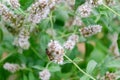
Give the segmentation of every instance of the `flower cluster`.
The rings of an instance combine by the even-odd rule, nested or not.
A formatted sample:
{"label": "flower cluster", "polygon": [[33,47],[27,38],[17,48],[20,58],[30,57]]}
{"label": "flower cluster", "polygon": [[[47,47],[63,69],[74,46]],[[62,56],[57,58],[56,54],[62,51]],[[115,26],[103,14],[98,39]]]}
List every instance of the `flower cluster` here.
{"label": "flower cluster", "polygon": [[56,31],[54,29],[48,28],[46,31],[47,34],[53,37],[56,36]]}
{"label": "flower cluster", "polygon": [[74,6],[75,4],[75,0],[66,0],[70,6]]}
{"label": "flower cluster", "polygon": [[11,5],[11,7],[16,9],[19,8],[20,8],[19,0],[8,0],[10,5]]}
{"label": "flower cluster", "polygon": [[63,3],[66,1],[64,0],[56,0],[57,5],[58,4]]}
{"label": "flower cluster", "polygon": [[28,10],[30,14],[28,20],[32,22],[32,23],[36,23],[35,24],[40,22],[42,19],[46,18],[50,11],[50,10],[47,5],[48,5],[47,2],[48,4],[47,0],[44,0],[37,2],[32,5]]}
{"label": "flower cluster", "polygon": [[116,77],[115,73],[106,72],[105,76],[104,77],[103,76],[101,80],[116,80]]}
{"label": "flower cluster", "polygon": [[[7,30],[11,33],[15,33],[15,35],[13,34],[12,39],[14,36],[14,40],[13,45],[17,47],[22,50],[28,50],[30,46],[30,42],[29,41],[31,33],[33,30],[34,27],[35,31],[34,33],[36,33],[40,32],[40,34],[46,37],[42,37],[38,35],[37,34],[38,39],[40,38],[44,38],[47,40],[51,37],[55,38],[56,39],[61,38],[65,38],[70,34],[71,34],[64,43],[64,44],[61,45],[59,41],[55,40],[51,40],[48,44],[47,46],[46,53],[51,61],[58,64],[63,64],[64,58],[64,57],[74,64],[78,69],[84,73],[84,74],[88,75],[90,74],[87,74],[78,67],[77,64],[68,57],[65,54],[65,50],[72,50],[79,41],[79,36],[78,34],[80,33],[82,36],[87,37],[91,36],[98,33],[102,31],[102,26],[100,25],[90,25],[86,27],[84,27],[84,22],[89,23],[89,22],[86,22],[87,16],[88,18],[91,14],[93,9],[94,8],[99,5],[101,5],[103,4],[103,0],[86,0],[86,2],[79,6],[78,7],[76,11],[72,10],[74,5],[76,6],[75,3],[76,0],[36,0],[36,2],[30,6],[27,10],[23,11],[20,9],[20,5],[19,0],[8,0],[11,6],[6,6],[0,3],[0,13],[1,23],[3,19],[3,21]],[[17,71],[25,69],[26,70],[30,70],[24,65],[23,64],[23,69],[20,65],[6,62],[3,66],[4,69],[10,71],[8,72],[14,73]],[[39,72],[39,78],[42,80],[49,80],[51,76],[51,74],[49,70],[47,69],[42,70],[44,71]],[[69,31],[68,29],[64,30],[65,28],[61,27],[62,26],[63,26],[65,21],[67,21],[69,17],[72,18],[69,22],[71,24],[68,26],[74,26],[72,27],[79,26],[83,26],[83,28],[81,28],[79,33],[77,31],[79,27],[74,28],[70,28],[74,30]],[[110,48],[114,54],[119,54],[119,51],[117,43],[118,36],[117,34],[115,38],[114,36],[114,40]],[[57,8],[60,7],[62,8],[58,9],[62,11],[62,9],[67,10],[69,9],[69,11],[60,12],[56,10],[52,13],[51,11],[54,10],[56,4],[61,4],[59,3],[64,3],[59,6],[57,6]],[[114,75],[111,74],[113,73],[106,73],[105,78],[105,80],[110,78],[115,79]],[[36,53],[35,59],[37,55],[40,59],[39,53],[38,55],[34,48],[31,48],[32,52]],[[46,42],[44,39],[40,39],[41,41],[40,45],[46,46],[44,44],[44,42]],[[39,41],[40,40],[36,40],[36,43],[33,43],[33,47],[35,44],[36,46]],[[43,50],[39,52],[43,52],[44,47],[38,46]],[[43,20],[43,24],[38,24],[41,23],[43,19],[47,19],[44,21]],[[36,69],[37,68],[39,68],[35,66],[31,66]],[[66,19],[61,19],[61,17],[62,16]],[[97,21],[98,21],[100,17],[97,17]],[[48,28],[48,25],[50,25],[52,26]],[[59,27],[61,28],[57,28],[56,26],[61,26]],[[5,44],[3,44],[3,47],[7,45]],[[40,29],[35,29],[35,27],[39,28]],[[2,34],[2,28],[1,30],[1,36]],[[89,77],[95,79],[91,76],[89,76]],[[92,20],[89,21],[92,22],[94,21]],[[47,64],[47,68],[48,66],[50,64]],[[41,44],[42,42],[43,40],[43,44]],[[105,8],[103,11],[106,10]],[[8,29],[9,27],[11,30]],[[69,5],[70,8],[68,8]],[[108,9],[110,9],[109,6]],[[50,17],[49,15],[51,13]],[[49,16],[49,20],[48,17],[48,15]],[[82,18],[83,19],[83,23],[82,20]],[[100,19],[100,20],[104,21],[101,19]],[[61,31],[57,31],[60,30],[62,30]],[[83,43],[82,47],[84,45]],[[6,8],[9,7],[11,8]],[[98,11],[97,9],[96,12]],[[112,11],[115,13],[113,10]],[[63,29],[64,31],[62,32]],[[67,35],[65,34],[68,33]],[[26,51],[29,52],[31,51]]]}
{"label": "flower cluster", "polygon": [[51,75],[48,69],[44,69],[43,71],[39,72],[39,78],[42,80],[49,80]]}
{"label": "flower cluster", "polygon": [[6,62],[3,66],[4,69],[10,71],[8,72],[14,73],[20,70],[20,66],[17,64],[7,63]]}
{"label": "flower cluster", "polygon": [[56,0],[39,0],[39,1],[33,4],[28,10],[28,11],[30,14],[28,20],[36,24],[37,22],[38,24],[41,20],[46,18],[50,12],[51,9],[53,9],[56,3]]}
{"label": "flower cluster", "polygon": [[64,1],[68,6],[71,10],[73,8],[75,4],[75,0],[64,0]]}
{"label": "flower cluster", "polygon": [[86,1],[94,7],[99,6],[97,5],[102,5],[103,4],[103,0],[88,0]]}
{"label": "flower cluster", "polygon": [[29,31],[24,28],[20,31],[20,32],[17,38],[16,37],[13,44],[21,48],[22,49],[29,49],[30,44],[28,40],[29,39],[29,35],[30,35]]}
{"label": "flower cluster", "polygon": [[82,20],[77,16],[76,15],[73,21],[72,25],[81,26],[82,24]]}
{"label": "flower cluster", "polygon": [[11,11],[4,5],[0,3],[0,15],[2,15],[2,18],[6,21],[13,22],[15,20],[16,16],[17,15],[13,15],[15,14]]}
{"label": "flower cluster", "polygon": [[59,0],[49,0],[48,5],[51,10],[55,8],[56,2]]}
{"label": "flower cluster", "polygon": [[[14,41],[14,45],[22,49],[28,49],[30,45],[28,40],[30,36],[29,36],[31,31],[34,29],[37,23],[40,23],[41,20],[46,18],[50,12],[51,9],[54,8],[57,1],[55,0],[40,0],[36,2],[26,10],[30,13],[28,13],[20,14],[15,13],[8,9],[5,5],[0,3],[0,14],[2,17],[2,18],[6,24],[5,23],[5,27],[9,30],[8,31],[11,33],[16,36],[17,36]],[[18,9],[20,6],[19,1],[17,0],[9,0],[9,4],[13,7],[12,8]],[[30,27],[29,28],[25,28],[26,26],[27,25]],[[30,25],[28,25],[30,23],[32,24]],[[27,16],[25,15],[27,14]]]}
{"label": "flower cluster", "polygon": [[63,62],[64,58],[63,60],[64,53],[64,49],[60,44],[58,41],[51,40],[49,44],[48,43],[47,54],[50,59],[50,60],[54,61],[54,62],[59,64],[63,64]]}
{"label": "flower cluster", "polygon": [[85,3],[78,7],[77,12],[77,14],[81,14],[79,15],[83,18],[90,16],[90,15],[92,11],[92,6],[86,2],[87,3]]}
{"label": "flower cluster", "polygon": [[1,4],[0,5],[0,15],[1,15],[4,22],[6,23],[5,26],[8,30],[10,33],[14,34],[18,34],[20,30],[20,29],[22,26],[24,22],[24,16],[20,15],[17,15],[15,14],[6,7],[5,5]]}
{"label": "flower cluster", "polygon": [[106,4],[110,6],[114,6],[116,3],[116,1],[114,0],[105,0]]}
{"label": "flower cluster", "polygon": [[102,26],[98,25],[91,25],[87,27],[85,27],[79,30],[82,36],[83,35],[84,37],[88,37],[93,35],[99,32],[101,32]]}
{"label": "flower cluster", "polygon": [[74,26],[78,26],[78,27],[82,26],[83,23],[80,17],[76,16],[73,18],[73,17],[68,20],[65,24],[66,27]]}
{"label": "flower cluster", "polygon": [[78,42],[79,38],[79,36],[74,34],[72,34],[64,44],[64,48],[69,49],[67,50],[72,50],[77,42]]}

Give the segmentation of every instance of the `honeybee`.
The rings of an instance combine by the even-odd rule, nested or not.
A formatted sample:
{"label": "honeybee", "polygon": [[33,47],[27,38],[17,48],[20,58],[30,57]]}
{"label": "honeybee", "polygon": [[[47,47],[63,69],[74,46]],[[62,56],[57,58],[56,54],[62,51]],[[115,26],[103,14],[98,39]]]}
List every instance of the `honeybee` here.
{"label": "honeybee", "polygon": [[50,60],[51,62],[53,59],[53,58],[50,51],[46,48],[46,53]]}

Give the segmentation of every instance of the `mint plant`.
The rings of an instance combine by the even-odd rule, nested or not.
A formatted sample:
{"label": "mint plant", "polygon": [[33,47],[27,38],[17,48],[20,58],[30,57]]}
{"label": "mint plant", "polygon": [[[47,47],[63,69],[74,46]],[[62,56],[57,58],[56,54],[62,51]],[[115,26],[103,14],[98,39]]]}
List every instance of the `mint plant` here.
{"label": "mint plant", "polygon": [[119,34],[120,30],[119,25],[120,14],[119,7],[119,0],[114,0],[116,1],[110,0],[0,0],[0,80],[120,80],[120,70],[119,72],[120,65],[119,61],[120,61],[119,47],[120,42],[119,39],[120,35]]}

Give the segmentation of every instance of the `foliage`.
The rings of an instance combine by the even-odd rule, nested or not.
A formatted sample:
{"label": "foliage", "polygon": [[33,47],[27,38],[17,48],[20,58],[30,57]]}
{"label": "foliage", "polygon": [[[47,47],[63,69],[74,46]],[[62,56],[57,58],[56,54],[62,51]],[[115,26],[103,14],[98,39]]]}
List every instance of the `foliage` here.
{"label": "foliage", "polygon": [[[75,25],[71,25],[67,27],[66,24],[70,19],[77,15],[75,12],[79,6],[85,3],[85,1],[83,0],[75,0],[75,4],[73,8],[69,9],[65,4],[56,5],[55,9],[51,11],[47,18],[43,19],[40,23],[37,23],[34,30],[30,33],[30,37],[29,42],[30,42],[30,46],[28,50],[23,50],[22,55],[21,52],[17,47],[12,44],[15,37],[14,35],[9,32],[4,24],[1,19],[0,26],[0,80],[39,80],[39,72],[47,68],[50,71],[51,75],[50,80],[89,80],[94,79],[92,80],[97,80],[106,76],[106,72],[114,73],[116,76],[115,80],[119,80],[120,78],[119,73],[120,75],[120,54],[118,54],[120,49],[120,26],[119,28],[120,12],[119,8],[120,3],[119,0],[115,0],[116,4],[113,6],[107,4],[103,4],[93,8],[92,14],[88,17],[82,18],[81,19],[84,24],[84,25],[79,26]],[[62,65],[57,64],[51,61],[50,62],[49,56],[46,52],[47,46],[51,39],[52,40],[58,40],[62,45],[67,40],[69,36],[73,34],[74,33],[78,35],[79,35],[79,40],[76,45],[72,50],[65,50],[64,61]],[[84,37],[84,36],[80,34],[79,29],[93,24],[98,24],[102,26],[102,32],[99,33],[89,37]],[[38,0],[20,0],[20,10],[16,11],[17,14],[22,14],[22,15],[26,14],[25,10],[32,5],[32,3]],[[16,63],[23,67],[21,70],[14,73],[11,73],[3,68],[3,66],[6,62],[15,63]],[[46,31],[50,29],[54,29],[54,30],[50,35],[50,33]],[[26,24],[31,27],[31,23]],[[114,80],[112,79],[107,79],[110,80]],[[115,40],[116,38],[117,36],[117,40]],[[55,35],[54,33],[55,30]]]}

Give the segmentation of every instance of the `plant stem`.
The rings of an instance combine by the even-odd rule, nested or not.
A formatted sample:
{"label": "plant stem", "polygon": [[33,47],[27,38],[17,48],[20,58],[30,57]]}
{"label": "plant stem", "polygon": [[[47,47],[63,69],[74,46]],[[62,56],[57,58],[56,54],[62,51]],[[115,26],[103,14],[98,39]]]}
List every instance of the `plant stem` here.
{"label": "plant stem", "polygon": [[68,34],[63,34],[59,37],[56,38],[59,39],[70,36],[72,34],[70,33]]}
{"label": "plant stem", "polygon": [[[53,35],[54,33],[53,31],[54,29],[53,21],[52,17],[53,19],[52,13],[51,11],[49,18],[50,16],[50,21],[52,32]],[[53,39],[55,39],[55,36],[52,36]]]}
{"label": "plant stem", "polygon": [[111,11],[118,16],[120,16],[120,14],[115,11],[106,5],[104,4],[102,5]]}
{"label": "plant stem", "polygon": [[52,62],[51,60],[46,66],[46,70]]}
{"label": "plant stem", "polygon": [[84,71],[73,61],[66,55],[64,53],[65,58],[66,58],[75,65],[76,68],[81,72],[87,76],[94,80],[96,80],[96,79]]}
{"label": "plant stem", "polygon": [[33,47],[30,47],[32,51],[36,54],[36,56],[43,60],[44,60],[38,53]]}
{"label": "plant stem", "polygon": [[51,11],[50,18],[51,27],[53,30],[53,22],[52,17],[52,13]]}
{"label": "plant stem", "polygon": [[32,69],[28,68],[27,68],[22,69],[20,70],[27,71],[33,72]]}
{"label": "plant stem", "polygon": [[24,12],[21,8],[18,8],[18,12],[19,10],[22,14],[27,15],[28,15],[28,14]]}

